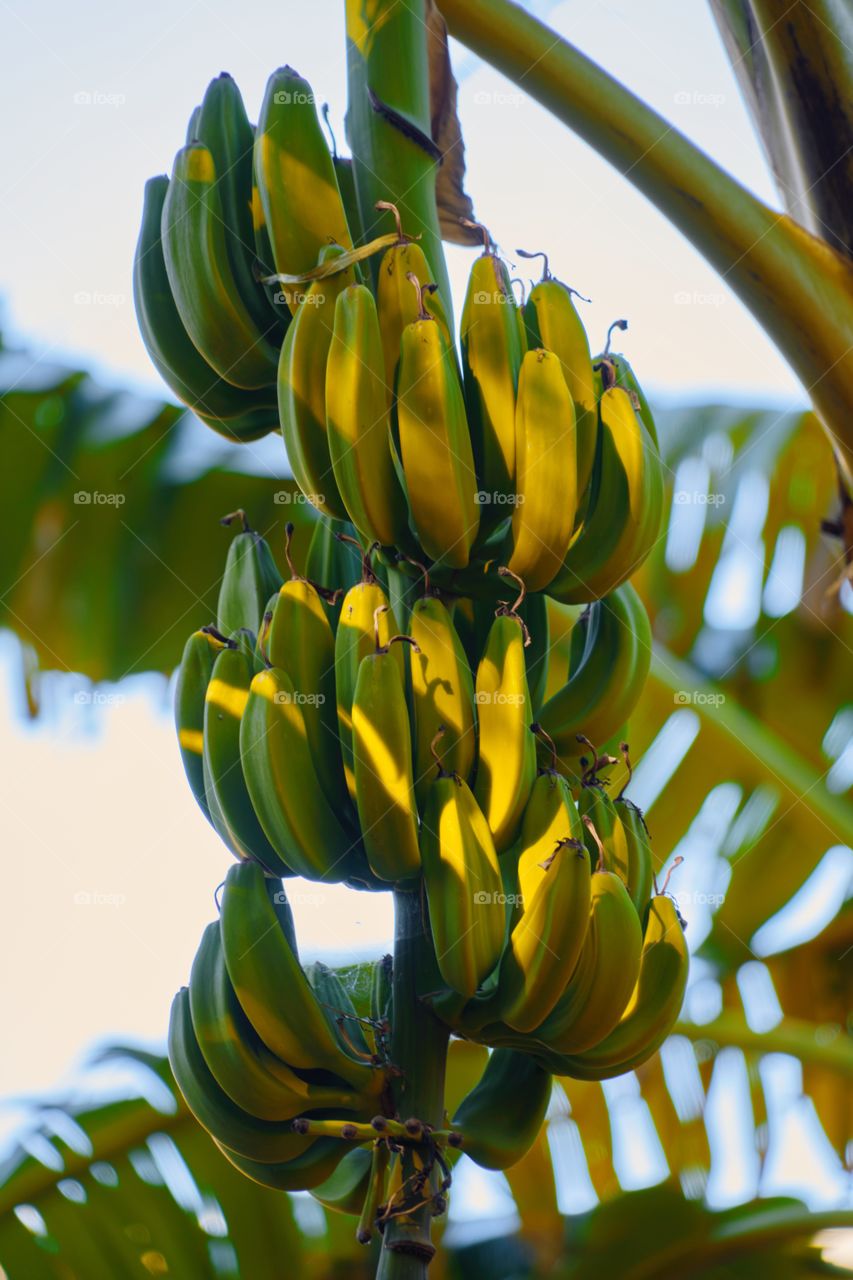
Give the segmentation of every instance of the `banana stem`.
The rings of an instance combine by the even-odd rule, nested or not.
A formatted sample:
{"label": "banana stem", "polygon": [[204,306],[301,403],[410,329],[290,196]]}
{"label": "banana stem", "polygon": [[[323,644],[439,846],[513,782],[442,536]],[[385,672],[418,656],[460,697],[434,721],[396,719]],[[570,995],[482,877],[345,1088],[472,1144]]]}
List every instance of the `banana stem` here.
{"label": "banana stem", "polygon": [[[431,973],[434,960],[431,940],[425,923],[420,893],[395,890],[395,944],[392,993],[392,1060],[401,1073],[394,1083],[394,1102],[398,1116],[415,1117],[438,1131],[444,1124],[444,1095],[448,1030],[417,997],[417,977],[422,968]],[[383,1247],[376,1280],[424,1280],[435,1249],[430,1240],[431,1210],[428,1186],[411,1200],[427,1201],[405,1213],[394,1213],[385,1224]],[[402,1177],[404,1185],[416,1183],[427,1148],[408,1142],[402,1155]]]}
{"label": "banana stem", "polygon": [[688,139],[609,74],[517,4],[504,0],[442,0],[441,9],[451,34],[506,75],[582,137],[642,191],[700,251],[740,297],[779,348],[804,385],[834,445],[848,492],[853,484],[853,361],[848,344],[853,315],[853,264],[793,220],[768,208]]}

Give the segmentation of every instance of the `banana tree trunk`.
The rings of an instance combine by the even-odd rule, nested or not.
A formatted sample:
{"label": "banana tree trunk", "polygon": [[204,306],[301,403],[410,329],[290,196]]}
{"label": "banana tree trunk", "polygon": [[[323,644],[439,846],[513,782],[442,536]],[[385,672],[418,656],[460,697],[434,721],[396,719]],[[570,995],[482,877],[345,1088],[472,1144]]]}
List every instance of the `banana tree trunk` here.
{"label": "banana tree trunk", "polygon": [[836,450],[848,492],[853,488],[853,262],[817,238],[787,215],[777,214],[750,193],[688,139],[590,59],[510,0],[442,0],[441,8],[451,33],[513,80],[593,146],[649,198],[702,253],[741,298],[785,356],[807,390]]}

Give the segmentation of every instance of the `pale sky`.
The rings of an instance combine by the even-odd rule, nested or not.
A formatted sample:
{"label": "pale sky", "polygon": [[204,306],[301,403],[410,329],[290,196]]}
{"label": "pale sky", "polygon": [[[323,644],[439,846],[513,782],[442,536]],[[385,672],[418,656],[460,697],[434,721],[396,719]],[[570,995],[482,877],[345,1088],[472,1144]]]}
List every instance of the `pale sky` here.
{"label": "pale sky", "polygon": [[[5,300],[4,333],[39,355],[91,367],[103,380],[165,394],[138,337],[131,300],[130,273],[144,180],[168,168],[208,80],[223,70],[232,72],[256,116],[267,75],[278,63],[292,63],[328,101],[339,142],[345,99],[342,5],[338,0],[241,0],[148,0],[147,4],[6,0],[2,25],[6,54],[0,92],[7,129],[0,197],[0,292]],[[110,1037],[163,1038],[172,992],[185,980],[201,931],[214,912],[213,894],[230,858],[197,809],[181,774],[163,683],[136,681],[104,693],[106,704],[94,706],[61,699],[41,725],[25,726],[18,714],[16,662],[5,644],[0,733],[7,770],[4,809],[5,886],[0,899],[0,954],[5,974],[0,1020],[10,1030],[0,1062],[0,1097],[53,1087],[94,1041]],[[454,45],[471,194],[478,214],[511,260],[516,247],[548,250],[553,271],[594,301],[582,311],[595,350],[615,317],[630,319],[623,347],[643,381],[662,399],[735,398],[762,404],[804,404],[798,384],[762,332],[702,259],[625,180],[508,82]],[[547,19],[702,145],[767,201],[779,205],[704,0],[580,0],[552,7]],[[329,946],[378,954],[390,945],[389,897],[299,885],[295,907],[302,947],[330,958]],[[449,255],[455,297],[460,300],[472,252],[453,249]]]}

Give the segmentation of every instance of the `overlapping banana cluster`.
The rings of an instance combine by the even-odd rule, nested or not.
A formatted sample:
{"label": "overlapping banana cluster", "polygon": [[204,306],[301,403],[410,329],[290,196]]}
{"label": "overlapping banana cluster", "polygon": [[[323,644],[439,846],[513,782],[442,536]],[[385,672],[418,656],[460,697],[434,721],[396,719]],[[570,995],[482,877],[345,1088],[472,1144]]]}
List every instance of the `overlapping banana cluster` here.
{"label": "overlapping banana cluster", "polygon": [[[232,867],[222,888],[219,919],[205,928],[189,979],[173,1000],[169,1031],[169,1058],[175,1077],[190,1109],[234,1166],[259,1183],[278,1190],[309,1190],[328,1207],[360,1214],[359,1237],[367,1242],[374,1227],[392,1216],[404,1200],[400,1160],[406,1144],[424,1149],[423,1184],[439,1200],[449,1185],[449,1167],[461,1149],[486,1168],[501,1168],[519,1157],[537,1134],[550,1096],[550,1075],[511,1050],[497,1051],[457,1108],[453,1128],[429,1132],[412,1116],[402,1123],[394,1116],[389,1084],[395,1072],[388,1056],[391,956],[375,963],[365,1007],[357,1008],[338,972],[319,963],[301,967],[290,909],[281,880],[266,876],[257,862],[245,861]],[[526,1082],[523,1099],[519,1097],[519,1078]]]}
{"label": "overlapping banana cluster", "polygon": [[[488,232],[471,271],[458,338],[425,250],[405,234],[393,205],[396,232],[364,241],[375,210],[359,210],[350,169],[327,149],[310,87],[287,67],[272,76],[254,129],[229,76],[210,84],[169,178],[150,180],[134,274],[139,323],[153,360],[178,396],[219,432],[244,441],[280,429],[296,483],[319,514],[305,561],[296,567],[288,525],[285,581],[266,542],[238,511],[214,622],[188,638],[176,685],[176,723],[186,775],[203,811],[238,860],[224,886],[220,920],[206,930],[189,983],[173,1005],[170,1058],[187,1102],[237,1166],[269,1186],[310,1188],[327,1205],[361,1212],[360,1238],[413,1202],[443,1207],[454,1154],[461,1148],[486,1167],[502,1168],[523,1155],[542,1123],[553,1072],[597,1080],[632,1069],[655,1052],[677,1018],[688,971],[682,922],[665,886],[658,893],[643,814],[605,781],[648,672],[651,638],[646,612],[629,579],[658,538],[664,490],[654,420],[630,365],[608,347],[594,360],[570,290],[545,270],[522,306]],[[388,965],[377,966],[373,1005],[356,1009],[334,971],[299,965],[282,876],[419,894],[433,946],[433,966],[420,966],[418,999],[472,1050],[490,1046],[486,1068],[441,1130],[397,1113]],[[417,1171],[402,1179],[402,1152],[419,1149]]]}
{"label": "overlapping banana cluster", "polygon": [[250,125],[238,88],[226,74],[213,81],[190,122],[186,144],[176,155],[172,175],[149,180],[134,273],[137,313],[148,353],[174,392],[216,430],[243,441],[279,428],[294,476],[307,499],[324,515],[352,523],[366,541],[429,563],[435,583],[458,594],[496,596],[495,565],[509,566],[532,592],[544,590],[565,603],[586,603],[611,593],[642,563],[659,534],[663,496],[662,472],[652,416],[629,363],[608,348],[594,361],[569,289],[545,270],[522,307],[516,302],[508,268],[481,226],[485,249],[471,270],[456,346],[449,305],[435,287],[436,272],[418,243],[405,235],[395,208],[398,232],[364,241],[360,230],[376,213],[358,209],[350,169],[327,148],[310,86],[288,67],[270,76],[257,127]]}

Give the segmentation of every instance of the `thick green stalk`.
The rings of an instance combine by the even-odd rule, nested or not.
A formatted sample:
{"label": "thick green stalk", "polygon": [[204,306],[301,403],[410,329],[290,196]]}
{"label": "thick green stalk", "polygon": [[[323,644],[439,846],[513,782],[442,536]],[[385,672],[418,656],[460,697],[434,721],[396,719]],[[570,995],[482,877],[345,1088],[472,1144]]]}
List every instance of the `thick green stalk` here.
{"label": "thick green stalk", "polygon": [[452,305],[434,193],[439,159],[431,140],[431,102],[424,0],[346,0],[348,84],[347,135],[353,155],[353,171],[365,239],[395,230],[393,214],[375,210],[376,201],[389,201],[398,207],[405,234],[418,237],[449,314]]}
{"label": "thick green stalk", "polygon": [[853,488],[853,264],[785,215],[773,212],[671,125],[594,62],[510,0],[440,0],[451,33],[509,77],[588,142],[635,184],[706,257],[758,319],[800,378],[831,437],[847,477],[848,488]]}
{"label": "thick green stalk", "polygon": [[[414,1117],[437,1129],[443,1125],[446,1060],[449,1032],[417,998],[418,974],[431,974],[435,962],[420,892],[399,891],[395,892],[395,940],[393,981],[391,1057],[402,1074],[395,1082],[394,1095],[397,1112],[402,1121]],[[431,1212],[428,1204],[408,1214],[394,1217],[387,1222],[377,1280],[424,1280],[435,1247],[430,1242]],[[403,1162],[403,1180],[416,1172],[415,1155],[417,1148],[409,1146]]]}

